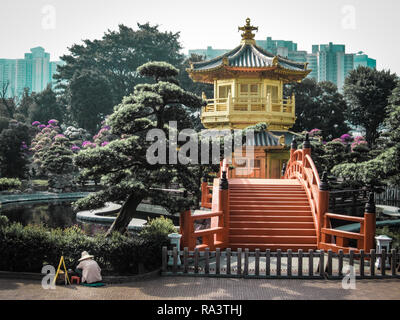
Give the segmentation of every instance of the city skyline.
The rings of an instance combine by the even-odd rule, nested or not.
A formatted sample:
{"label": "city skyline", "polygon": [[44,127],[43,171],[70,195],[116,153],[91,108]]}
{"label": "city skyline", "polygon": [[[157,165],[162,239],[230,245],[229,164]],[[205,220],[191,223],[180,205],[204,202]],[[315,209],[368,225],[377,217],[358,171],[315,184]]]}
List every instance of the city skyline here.
{"label": "city skyline", "polygon": [[29,91],[38,93],[43,91],[50,83],[53,87],[55,82],[53,77],[56,72],[58,65],[62,65],[63,61],[50,61],[50,53],[46,52],[44,48],[40,46],[29,49],[31,51],[24,54],[24,58],[8,59],[4,59],[0,57],[0,89],[2,90],[6,89],[6,97],[10,97],[21,96],[26,88],[29,88]]}
{"label": "city skyline", "polygon": [[[115,31],[120,23],[136,29],[136,22],[143,23],[159,24],[162,31],[180,32],[180,39],[184,48],[183,53],[187,53],[189,49],[204,48],[209,45],[215,48],[234,48],[241,39],[236,27],[243,24],[245,18],[250,17],[253,24],[260,27],[255,39],[265,39],[268,34],[278,39],[294,39],[298,44],[298,50],[311,51],[312,45],[331,42],[345,44],[348,52],[363,51],[378,61],[377,69],[389,69],[400,74],[400,63],[394,54],[400,49],[398,43],[388,39],[395,39],[400,28],[400,23],[395,15],[400,9],[400,2],[393,0],[384,0],[378,3],[372,1],[342,0],[327,3],[314,0],[309,0],[303,3],[289,0],[284,3],[278,3],[267,1],[255,1],[244,9],[227,1],[214,2],[206,0],[199,4],[191,3],[175,0],[167,3],[154,0],[143,2],[128,2],[117,0],[111,2],[102,0],[96,1],[88,0],[82,3],[76,0],[65,2],[50,0],[29,1],[25,0],[3,0],[0,15],[0,34],[5,42],[10,45],[0,47],[0,58],[17,58],[28,48],[42,46],[57,59],[68,52],[67,48],[74,44],[82,44],[82,39],[99,40],[108,29]],[[207,24],[203,19],[207,15]]]}
{"label": "city skyline", "polygon": [[[345,80],[344,79],[350,71],[354,69],[359,65],[365,65],[373,68],[376,67],[376,61],[363,52],[353,53],[349,54],[345,52],[345,45],[331,43],[327,44],[313,45],[311,54],[306,51],[297,51],[298,44],[290,40],[273,40],[272,37],[267,37],[266,40],[257,40],[257,44],[269,52],[288,58],[293,61],[309,63],[309,67],[312,71],[307,77],[314,78],[318,81],[330,81],[336,84],[341,91]],[[46,52],[44,48],[40,47],[31,48],[29,53],[24,53],[24,59],[2,59],[0,56],[0,84],[8,82],[8,86],[7,97],[21,96],[25,88],[29,88],[31,92],[40,92],[44,90],[50,82],[54,84],[53,76],[56,72],[57,65],[62,65],[64,61],[50,61],[50,54]],[[223,54],[230,49],[213,49],[210,45],[205,49],[188,49],[187,56],[193,53],[205,55],[206,60],[212,59]]]}

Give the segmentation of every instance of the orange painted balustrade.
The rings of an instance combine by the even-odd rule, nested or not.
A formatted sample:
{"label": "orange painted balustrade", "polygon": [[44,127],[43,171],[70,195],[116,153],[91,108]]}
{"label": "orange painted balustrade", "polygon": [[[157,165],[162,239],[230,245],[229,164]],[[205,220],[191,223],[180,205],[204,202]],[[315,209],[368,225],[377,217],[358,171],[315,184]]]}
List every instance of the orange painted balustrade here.
{"label": "orange painted balustrade", "polygon": [[[363,217],[355,217],[344,215],[328,213],[329,199],[329,188],[327,180],[327,176],[324,171],[322,182],[311,157],[311,147],[307,134],[306,139],[303,145],[303,149],[297,151],[297,145],[295,141],[292,144],[290,158],[283,177],[285,179],[297,179],[302,185],[307,194],[307,197],[311,207],[317,238],[318,248],[326,250],[330,249],[337,253],[341,248],[344,252],[363,249],[368,252],[374,247],[374,240],[376,224],[375,207],[372,191]],[[356,233],[333,229],[331,225],[331,219],[334,219],[360,223],[360,232]],[[349,247],[349,239],[355,240],[357,244],[356,247]]]}
{"label": "orange painted balustrade", "polygon": [[[212,187],[204,181],[202,185],[202,207],[211,209],[211,211],[198,211],[194,215],[190,210],[181,214],[180,225],[182,237],[182,245],[190,250],[197,248],[201,250],[208,248],[212,250],[219,248],[244,249],[277,250],[320,249],[337,251],[341,248],[345,251],[362,249],[369,251],[374,246],[375,224],[375,209],[372,192],[364,217],[354,217],[328,213],[329,195],[327,176],[325,172],[321,181],[311,156],[311,147],[307,137],[302,150],[297,150],[297,143],[292,141],[290,159],[280,179],[228,178],[228,166],[225,160],[221,164],[220,177],[215,179]],[[360,223],[360,232],[356,233],[337,230],[331,228],[331,219],[337,219]],[[195,230],[196,220],[211,219],[211,224],[208,229],[200,230]],[[352,241],[357,244],[353,247],[349,247]]]}
{"label": "orange painted balustrade", "polygon": [[206,178],[203,178],[203,180],[201,186],[201,207],[203,208],[207,208],[211,209],[212,205],[212,194],[213,186],[210,186],[208,183]]}
{"label": "orange painted balustrade", "polygon": [[[211,193],[210,186],[205,182],[202,183],[202,192],[201,205],[205,208],[211,208],[211,211],[203,211],[203,213],[196,214],[192,214],[191,209],[180,214],[180,231],[182,235],[181,241],[183,247],[188,247],[190,251],[197,247],[200,249],[210,248],[210,250],[214,250],[217,248],[224,248],[228,245],[229,207],[228,172],[228,165],[225,159],[221,164],[221,169],[220,178],[214,180]],[[201,220],[208,219],[211,218],[211,225],[209,229],[195,230],[195,222]],[[196,244],[199,237],[201,240],[201,244]]]}

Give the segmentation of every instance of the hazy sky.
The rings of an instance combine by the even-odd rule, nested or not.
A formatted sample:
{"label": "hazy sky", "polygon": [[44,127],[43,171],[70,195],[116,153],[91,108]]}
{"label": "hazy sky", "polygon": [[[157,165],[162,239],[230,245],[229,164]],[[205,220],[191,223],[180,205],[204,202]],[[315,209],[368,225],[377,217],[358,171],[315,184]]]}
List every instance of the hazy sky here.
{"label": "hazy sky", "polygon": [[378,61],[377,69],[388,68],[400,75],[400,46],[399,42],[400,20],[398,16],[400,9],[400,0],[286,0],[282,1],[258,0],[239,1],[211,0],[192,1],[186,0],[0,0],[0,58],[21,58],[31,47],[42,46],[50,53],[52,60],[57,60],[60,55],[68,52],[68,47],[85,39],[101,38],[107,29],[115,30],[120,23],[137,28],[136,22],[144,23],[159,24],[161,29],[175,32],[180,31],[185,54],[190,49],[205,48],[209,45],[215,48],[234,48],[240,41],[240,35],[236,27],[243,25],[247,17],[252,18],[252,24],[260,28],[255,39],[265,39],[268,35],[274,39],[291,40],[299,44],[297,49],[311,51],[311,44],[324,44],[330,42],[346,45],[346,51],[352,53],[363,51]]}

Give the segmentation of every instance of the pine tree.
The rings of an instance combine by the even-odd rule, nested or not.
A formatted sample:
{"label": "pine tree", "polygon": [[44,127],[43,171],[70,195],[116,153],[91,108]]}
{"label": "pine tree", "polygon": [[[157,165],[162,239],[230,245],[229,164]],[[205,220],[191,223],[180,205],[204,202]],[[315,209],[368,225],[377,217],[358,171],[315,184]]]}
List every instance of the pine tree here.
{"label": "pine tree", "polygon": [[159,129],[165,133],[166,153],[165,157],[166,163],[170,162],[169,154],[176,152],[179,146],[169,145],[169,121],[176,121],[178,129],[191,128],[189,113],[202,107],[202,99],[180,88],[174,79],[178,74],[178,70],[168,63],[162,62],[149,62],[138,68],[137,72],[143,77],[149,77],[153,79],[152,83],[148,83],[136,85],[133,94],[123,98],[122,103],[114,108],[114,113],[107,118],[106,122],[111,128],[111,133],[119,137],[103,147],[83,150],[75,157],[75,163],[82,169],[81,174],[84,179],[95,179],[100,177],[104,189],[78,201],[75,205],[75,209],[83,209],[101,207],[106,201],[122,201],[123,205],[115,221],[109,230],[108,234],[114,231],[125,232],[128,225],[135,213],[139,204],[145,199],[151,199],[153,203],[161,204],[171,212],[180,212],[192,204],[191,199],[180,196],[173,196],[160,190],[175,185],[190,192],[197,192],[199,187],[195,166],[178,164],[150,164],[147,158],[147,150],[155,142],[146,140],[148,132],[152,129]]}

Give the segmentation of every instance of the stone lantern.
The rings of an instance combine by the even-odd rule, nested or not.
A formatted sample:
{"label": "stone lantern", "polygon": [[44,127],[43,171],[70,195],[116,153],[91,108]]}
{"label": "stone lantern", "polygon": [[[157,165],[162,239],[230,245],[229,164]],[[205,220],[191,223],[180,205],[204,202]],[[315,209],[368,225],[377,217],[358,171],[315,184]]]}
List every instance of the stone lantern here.
{"label": "stone lantern", "polygon": [[[386,253],[390,252],[390,243],[392,242],[392,238],[389,237],[385,235],[380,235],[375,237],[377,250],[377,253],[382,253],[382,250],[385,250]],[[381,259],[379,256],[376,261],[375,266],[380,269],[382,264],[381,263]],[[390,268],[390,265],[388,259],[386,259],[385,264],[385,268]]]}
{"label": "stone lantern", "polygon": [[[180,240],[182,236],[181,234],[176,233],[172,233],[168,235],[168,237],[172,246],[177,248],[178,255],[177,258],[177,265],[181,265],[180,254],[179,256],[180,248]],[[168,261],[168,265],[173,265],[173,256],[170,256]]]}

